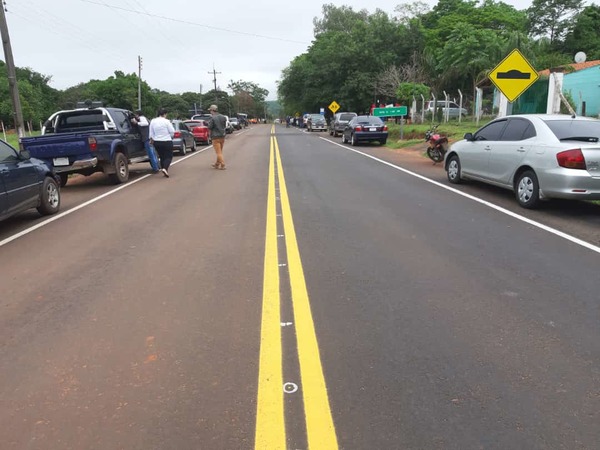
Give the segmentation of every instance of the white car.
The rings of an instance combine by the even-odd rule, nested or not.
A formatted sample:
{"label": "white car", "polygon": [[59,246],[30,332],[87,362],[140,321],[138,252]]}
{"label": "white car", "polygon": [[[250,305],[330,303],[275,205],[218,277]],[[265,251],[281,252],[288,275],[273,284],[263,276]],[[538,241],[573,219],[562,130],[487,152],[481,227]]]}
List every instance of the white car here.
{"label": "white car", "polygon": [[425,111],[430,114],[435,114],[435,109],[441,109],[442,111],[442,115],[445,116],[447,111],[449,118],[458,118],[460,114],[464,118],[468,113],[465,108],[460,108],[459,105],[452,101],[447,102],[443,100],[437,100],[437,108],[434,105],[434,101],[429,101],[425,103]]}
{"label": "white car", "polygon": [[471,179],[513,190],[520,205],[525,208],[536,208],[542,199],[558,198],[586,200],[600,200],[600,120],[590,118],[559,115],[532,114],[508,116],[496,119],[474,133],[465,134],[464,139],[453,144],[444,158],[448,181],[456,184],[465,179]]}

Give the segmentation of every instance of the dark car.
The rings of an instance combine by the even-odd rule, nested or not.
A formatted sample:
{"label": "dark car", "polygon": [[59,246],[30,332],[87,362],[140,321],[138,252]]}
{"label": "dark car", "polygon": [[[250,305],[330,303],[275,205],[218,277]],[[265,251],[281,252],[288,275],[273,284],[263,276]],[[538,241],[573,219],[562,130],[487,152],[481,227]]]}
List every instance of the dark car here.
{"label": "dark car", "polygon": [[330,135],[335,137],[343,132],[346,126],[350,120],[351,120],[358,115],[353,112],[337,112],[332,118],[329,123],[328,131]]}
{"label": "dark car", "polygon": [[350,121],[345,127],[342,133],[342,143],[350,142],[354,146],[361,142],[368,142],[377,141],[382,145],[386,145],[388,134],[388,130],[386,125],[379,117],[373,116],[357,116]]}
{"label": "dark car", "polygon": [[182,156],[186,154],[189,148],[192,152],[196,151],[196,140],[192,131],[183,121],[179,120],[173,120],[172,124],[175,130],[175,133],[173,137],[173,151],[179,151]]}
{"label": "dark car", "polygon": [[29,157],[28,151],[18,152],[11,146],[0,139],[0,220],[4,219],[15,214],[35,207],[41,215],[48,215],[58,212],[60,205],[60,196],[59,181],[48,164],[43,161]]}
{"label": "dark car", "polygon": [[325,119],[323,115],[319,114],[310,114],[307,119],[306,124],[307,128],[309,132],[316,131],[326,131],[327,127]]}

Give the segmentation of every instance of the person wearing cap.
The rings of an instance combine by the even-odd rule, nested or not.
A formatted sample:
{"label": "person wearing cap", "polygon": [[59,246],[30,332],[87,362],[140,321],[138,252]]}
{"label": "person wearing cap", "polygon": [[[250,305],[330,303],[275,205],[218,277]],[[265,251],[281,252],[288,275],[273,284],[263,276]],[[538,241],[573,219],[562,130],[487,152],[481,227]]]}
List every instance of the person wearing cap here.
{"label": "person wearing cap", "polygon": [[223,149],[226,132],[226,126],[227,120],[224,115],[219,114],[217,106],[213,104],[209,108],[212,117],[209,120],[207,125],[210,131],[212,142],[216,155],[216,163],[211,166],[216,169],[225,170],[225,165],[223,157]]}
{"label": "person wearing cap", "polygon": [[161,108],[158,112],[158,117],[151,120],[149,129],[151,143],[158,153],[160,159],[161,169],[160,169],[165,177],[169,177],[168,169],[173,158],[173,143],[172,139],[175,133],[172,123],[166,118],[167,112],[165,109]]}
{"label": "person wearing cap", "polygon": [[149,158],[150,163],[153,171],[156,172],[160,169],[158,158],[153,147],[150,145],[149,134],[149,126],[150,124],[148,120],[143,114],[142,110],[137,109],[134,113],[134,116],[131,120],[133,124],[137,126],[140,132],[141,138]]}

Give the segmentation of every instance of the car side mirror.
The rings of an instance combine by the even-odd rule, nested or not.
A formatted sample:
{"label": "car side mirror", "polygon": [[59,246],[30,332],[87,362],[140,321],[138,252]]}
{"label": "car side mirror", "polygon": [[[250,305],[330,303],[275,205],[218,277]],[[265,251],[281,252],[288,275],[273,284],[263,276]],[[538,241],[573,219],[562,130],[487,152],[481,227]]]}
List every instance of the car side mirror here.
{"label": "car side mirror", "polygon": [[30,153],[28,150],[21,150],[19,153],[20,159],[27,160],[31,158]]}
{"label": "car side mirror", "polygon": [[474,138],[472,133],[467,133],[464,135],[464,139],[468,141],[474,141]]}

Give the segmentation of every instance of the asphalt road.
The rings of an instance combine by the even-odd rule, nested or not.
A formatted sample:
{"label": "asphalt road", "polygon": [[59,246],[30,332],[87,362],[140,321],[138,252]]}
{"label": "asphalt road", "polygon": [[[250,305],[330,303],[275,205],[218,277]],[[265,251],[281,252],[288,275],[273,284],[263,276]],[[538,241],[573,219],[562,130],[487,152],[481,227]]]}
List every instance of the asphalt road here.
{"label": "asphalt road", "polygon": [[0,448],[5,449],[455,449],[596,449],[600,440],[600,293],[598,288],[600,207],[586,203],[552,202],[535,212],[519,209],[511,193],[474,183],[448,188],[443,169],[423,158],[418,150],[393,152],[379,147],[348,147],[322,133],[308,133],[280,126],[260,125],[228,137],[225,146],[226,171],[212,170],[213,150],[209,148],[176,160],[168,179],[137,166],[131,182],[116,189],[101,175],[71,180],[63,190],[62,215],[49,222],[33,211],[0,223]]}

